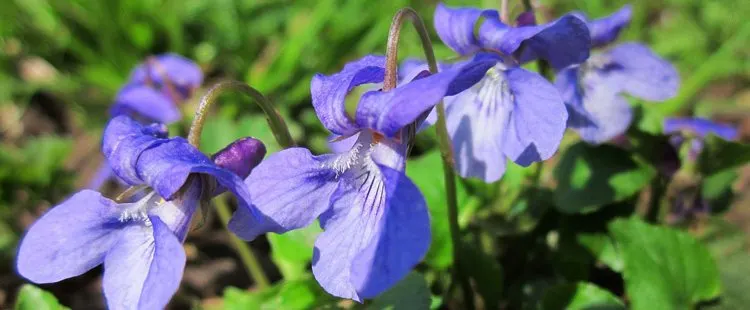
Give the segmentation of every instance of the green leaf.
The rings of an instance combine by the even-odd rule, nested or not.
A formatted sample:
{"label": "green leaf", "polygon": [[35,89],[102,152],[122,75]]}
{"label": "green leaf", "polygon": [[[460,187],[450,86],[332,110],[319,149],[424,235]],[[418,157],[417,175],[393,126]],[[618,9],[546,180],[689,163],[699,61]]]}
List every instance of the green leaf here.
{"label": "green leaf", "polygon": [[[449,223],[446,205],[445,188],[445,184],[442,174],[442,161],[438,151],[433,151],[418,158],[410,161],[407,166],[406,172],[413,182],[417,185],[424,196],[430,211],[432,242],[429,250],[424,261],[432,267],[438,269],[444,269],[450,267],[452,260],[452,245],[449,227]],[[463,186],[459,182],[457,185],[457,193],[459,208],[459,212],[468,209],[463,207],[468,204],[466,192]]]}
{"label": "green leaf", "polygon": [[24,284],[19,291],[15,307],[16,310],[58,310],[71,309],[60,304],[54,295],[35,286],[30,284]]}
{"label": "green leaf", "polygon": [[493,257],[468,244],[464,243],[462,247],[461,257],[466,261],[462,265],[463,271],[472,279],[476,285],[478,292],[482,298],[487,309],[498,309],[503,290],[503,271],[502,267],[497,260]]}
{"label": "green leaf", "polygon": [[240,289],[233,287],[229,287],[224,290],[223,305],[223,309],[228,310],[295,309],[308,309],[320,305],[331,302],[334,298],[325,292],[315,280],[311,277],[306,278],[293,281],[283,281],[267,289],[258,291],[249,291]]}
{"label": "green leaf", "polygon": [[263,301],[278,292],[279,287],[275,286],[262,291],[250,291],[244,290],[234,287],[228,287],[224,290],[223,303],[223,310],[250,310],[259,309]]}
{"label": "green leaf", "polygon": [[401,309],[407,310],[414,309],[429,309],[432,302],[430,291],[422,274],[416,272],[412,272],[394,286],[374,299],[367,309],[371,310],[382,309],[396,310]]}
{"label": "green leaf", "polygon": [[564,213],[585,213],[594,211],[600,206],[629,198],[646,186],[657,172],[651,167],[636,161],[626,151],[610,145],[592,146],[579,142],[568,149],[563,155],[558,166],[555,168],[554,175],[558,183],[555,193],[555,201],[557,209]]}
{"label": "green leaf", "polygon": [[567,309],[568,310],[606,310],[624,310],[625,307],[622,301],[610,292],[591,283],[578,282],[574,283],[557,285],[548,289],[544,296],[542,309],[547,310]]}
{"label": "green leaf", "polygon": [[578,243],[587,249],[597,260],[616,272],[622,272],[623,266],[622,256],[621,256],[612,239],[608,235],[602,234],[579,234],[577,237]]}
{"label": "green leaf", "polygon": [[633,309],[692,309],[697,303],[718,297],[721,291],[721,284],[716,264],[707,249],[688,234],[668,228],[649,225],[636,218],[620,219],[610,222],[609,229],[623,257],[624,264],[623,273],[627,293],[631,300]]}
{"label": "green leaf", "polygon": [[294,230],[281,234],[276,234],[272,233],[267,235],[269,241],[272,249],[272,258],[280,270],[286,280],[293,280],[303,278],[307,273],[307,266],[312,258],[314,243],[321,230],[317,222],[302,229]]}
{"label": "green leaf", "polygon": [[750,144],[741,143],[724,140],[714,135],[709,135],[704,140],[704,146],[699,159],[699,167],[701,172],[705,175],[711,175],[726,169],[737,167],[750,162]]}
{"label": "green leaf", "polygon": [[717,303],[706,308],[713,309],[744,309],[750,302],[750,295],[747,294],[747,288],[750,287],[750,278],[746,275],[750,274],[750,257],[747,237],[744,232],[733,225],[720,218],[712,218],[706,227],[700,239],[708,246],[709,250],[716,258],[724,290],[721,297]]}
{"label": "green leaf", "polygon": [[309,276],[307,280],[286,282],[282,284],[280,290],[272,297],[266,300],[262,305],[262,309],[307,309],[328,301],[333,298],[321,288],[319,284]]}

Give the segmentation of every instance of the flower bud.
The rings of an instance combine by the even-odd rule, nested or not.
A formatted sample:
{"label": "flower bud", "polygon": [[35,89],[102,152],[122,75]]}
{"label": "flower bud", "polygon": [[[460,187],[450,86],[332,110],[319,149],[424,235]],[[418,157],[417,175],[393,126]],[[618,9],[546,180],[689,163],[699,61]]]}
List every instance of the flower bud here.
{"label": "flower bud", "polygon": [[213,155],[212,159],[216,165],[223,168],[231,171],[239,176],[243,179],[247,177],[255,166],[261,162],[266,153],[266,149],[264,145],[260,140],[250,137],[245,137],[235,141]]}

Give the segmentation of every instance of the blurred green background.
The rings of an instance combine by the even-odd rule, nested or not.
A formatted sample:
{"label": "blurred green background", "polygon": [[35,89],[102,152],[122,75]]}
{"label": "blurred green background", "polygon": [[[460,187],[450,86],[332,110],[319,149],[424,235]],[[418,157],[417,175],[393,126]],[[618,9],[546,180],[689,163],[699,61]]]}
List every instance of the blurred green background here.
{"label": "blurred green background", "polygon": [[[319,153],[326,151],[328,134],[319,123],[309,102],[309,80],[315,72],[331,73],[340,69],[346,62],[371,53],[383,54],[391,17],[399,8],[410,6],[417,10],[430,28],[438,59],[453,58],[453,52],[441,44],[431,27],[435,0],[360,0],[274,1],[252,0],[110,0],[7,0],[0,3],[0,232],[0,308],[10,307],[22,282],[13,272],[14,247],[23,230],[42,212],[88,182],[102,159],[98,152],[101,131],[107,119],[107,109],[132,68],[149,55],[172,51],[197,61],[207,76],[203,87],[192,101],[182,106],[186,116],[182,123],[171,127],[173,134],[183,134],[199,96],[214,82],[224,79],[243,80],[263,92],[278,106],[291,128],[295,140]],[[638,126],[647,131],[658,131],[648,117],[691,113],[735,123],[746,132],[750,127],[750,28],[750,1],[644,0],[633,1],[634,19],[622,39],[644,41],[677,66],[684,83],[677,98],[646,112]],[[278,149],[259,111],[246,97],[226,94],[210,120],[204,133],[203,151],[214,152],[237,137],[251,135],[262,139],[272,151]],[[229,246],[213,246],[211,242],[227,243],[219,228],[213,234],[198,230],[185,247],[195,252],[191,259],[200,262],[203,269],[223,273],[240,270]],[[611,13],[627,1],[587,0],[541,0],[536,5],[546,21],[575,8],[596,18]],[[227,286],[248,286],[247,280],[222,280],[209,275],[203,284],[201,270],[187,270],[186,280],[194,291],[176,297],[181,305],[208,303]],[[49,288],[68,305],[97,307],[101,300],[87,300],[99,292],[94,275]],[[423,55],[414,29],[406,27],[402,33],[400,59]],[[500,1],[466,0],[445,3],[497,9]],[[419,139],[416,156],[435,146],[431,131]],[[750,231],[750,216],[740,211],[732,219],[746,231]],[[255,248],[267,254],[270,245],[264,240],[252,242]],[[267,257],[266,266],[272,273],[285,274],[284,266],[272,267]],[[515,12],[520,12],[520,1],[510,0]]]}

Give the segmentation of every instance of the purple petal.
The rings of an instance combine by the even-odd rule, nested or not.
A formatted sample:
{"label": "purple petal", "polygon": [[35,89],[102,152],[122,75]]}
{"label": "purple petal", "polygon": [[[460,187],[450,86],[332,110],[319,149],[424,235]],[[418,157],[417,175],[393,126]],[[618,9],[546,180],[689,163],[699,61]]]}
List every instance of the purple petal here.
{"label": "purple petal", "polygon": [[[632,109],[626,100],[618,94],[616,86],[610,85],[608,80],[602,77],[596,72],[591,72],[583,77],[578,76],[582,71],[577,67],[569,67],[557,74],[556,85],[562,95],[569,113],[568,126],[576,130],[584,141],[594,144],[599,144],[610,140],[626,132],[632,120]],[[577,81],[582,81],[583,85],[579,85]]]}
{"label": "purple petal", "polygon": [[629,4],[624,6],[616,12],[606,17],[590,21],[587,23],[590,30],[592,43],[593,47],[601,47],[616,40],[621,30],[629,24],[632,16],[632,8]]}
{"label": "purple petal", "polygon": [[123,226],[118,220],[118,214],[116,208],[116,203],[103,197],[97,192],[89,190],[84,190],[77,193],[67,200],[51,209],[31,226],[19,246],[17,261],[17,269],[20,275],[36,283],[51,283],[80,275],[102,263],[106,254],[116,242],[119,236],[118,229]]}
{"label": "purple petal", "polygon": [[199,66],[190,60],[177,54],[168,53],[151,58],[144,63],[135,68],[131,73],[129,83],[146,84],[150,81],[154,83],[158,86],[165,86],[164,76],[169,80],[169,81],[180,93],[184,97],[181,99],[186,99],[193,90],[201,85],[203,80],[203,74]]}
{"label": "purple petal", "polygon": [[341,135],[349,135],[354,133],[358,129],[345,110],[345,96],[355,87],[363,84],[372,83],[378,83],[383,81],[384,75],[385,58],[381,56],[374,56],[370,55],[345,65],[342,71],[329,76],[318,74],[313,76],[311,84],[312,103],[318,117],[325,127],[334,134]]}
{"label": "purple petal", "polygon": [[426,70],[429,74],[429,68],[427,62],[421,59],[412,58],[404,60],[400,63],[398,70],[399,80],[400,84],[404,82],[409,82],[415,79],[419,75]]}
{"label": "purple petal", "polygon": [[137,118],[141,118],[148,122],[158,122],[168,124],[178,121],[182,115],[175,102],[161,92],[143,84],[131,85],[127,86],[117,94],[115,102],[110,111],[111,116],[124,115],[128,115]]}
{"label": "purple petal", "polygon": [[489,19],[483,23],[479,31],[480,42],[486,47],[498,50],[507,55],[515,55],[521,64],[541,58],[546,60],[555,68],[560,69],[570,65],[584,62],[588,58],[591,45],[589,31],[584,21],[572,15],[566,15],[553,22],[545,25],[519,27],[507,29],[508,26],[499,21]]}
{"label": "purple petal", "polygon": [[[208,177],[205,181],[210,182],[216,181],[216,185],[229,190],[237,199],[239,205],[238,209],[248,213],[241,224],[253,227],[262,227],[265,223],[266,219],[253,208],[250,194],[242,179],[234,173],[216,166],[210,159],[191,145],[183,138],[178,137],[171,139],[167,142],[147,150],[140,155],[137,166],[137,170],[143,181],[151,187],[161,196],[168,200],[177,199],[176,195],[183,187],[191,174],[201,174]],[[193,197],[187,196],[180,199],[191,199],[196,200],[208,197]],[[202,186],[213,186],[207,183]]]}
{"label": "purple petal", "polygon": [[234,233],[245,239],[253,239],[259,234],[269,231],[281,233],[309,225],[323,212],[330,206],[330,198],[337,186],[336,173],[333,169],[327,167],[327,162],[334,159],[334,155],[314,156],[305,148],[291,148],[271,155],[253,170],[245,182],[250,191],[255,207],[270,220],[263,226],[239,226],[247,216],[246,212],[236,214],[230,225]]}
{"label": "purple petal", "polygon": [[[388,167],[402,172],[405,168],[407,147],[409,142],[408,132],[402,131],[399,142],[392,139],[384,138],[378,139],[374,136],[370,139],[362,139],[358,142],[363,145],[372,145],[370,149],[370,156],[374,162],[379,165]],[[374,143],[373,139],[377,139],[378,143]]]}
{"label": "purple petal", "polygon": [[729,125],[714,122],[708,119],[698,118],[668,118],[664,120],[664,134],[677,134],[681,132],[688,132],[700,137],[704,137],[709,134],[714,134],[726,140],[733,140],[737,139],[738,135],[737,129]]}
{"label": "purple petal", "polygon": [[492,10],[483,10],[472,8],[450,8],[439,2],[434,13],[434,26],[438,35],[443,42],[452,49],[461,55],[468,55],[481,50],[474,33],[474,28],[480,16],[490,20],[499,20],[499,16],[497,12]]}
{"label": "purple petal", "polygon": [[145,126],[124,115],[113,117],[105,128],[103,136],[102,151],[114,173],[127,183],[131,185],[143,184],[143,181],[136,170],[136,164],[142,152],[147,149],[166,142],[167,128],[163,125],[157,124]]}
{"label": "purple petal", "polygon": [[546,160],[556,152],[565,130],[568,114],[560,94],[554,86],[541,76],[536,73],[530,72],[520,68],[512,68],[504,72],[508,82],[509,90],[513,97],[513,111],[508,123],[506,138],[503,146],[504,154],[519,165],[526,166],[536,161]]}
{"label": "purple petal", "polygon": [[113,177],[113,172],[111,168],[105,160],[97,169],[94,175],[86,186],[87,189],[97,190],[103,185],[111,178]]}
{"label": "purple petal", "polygon": [[129,225],[124,229],[118,242],[106,256],[103,286],[108,308],[113,309],[164,309],[179,287],[186,261],[186,257],[181,242],[158,217],[150,217],[151,226],[141,225]]}
{"label": "purple petal", "polygon": [[[191,145],[184,139],[179,137],[168,139],[158,139],[148,135],[152,131],[151,127],[143,126],[123,115],[112,120],[105,131],[103,150],[114,170],[119,175],[128,177],[127,181],[131,184],[145,184],[152,188],[161,196],[168,200],[177,199],[176,194],[182,189],[191,174],[203,174],[209,177],[206,181],[217,183],[202,185],[207,186],[217,185],[232,192],[238,200],[239,208],[248,213],[242,225],[259,226],[266,220],[252,207],[250,195],[241,178],[235,174],[214,164],[209,158]],[[192,197],[189,199],[203,199],[209,197]]]}
{"label": "purple petal", "polygon": [[378,232],[364,249],[353,258],[351,269],[351,282],[357,289],[359,296],[363,298],[373,298],[391,287],[406,276],[422,259],[428,250],[431,240],[429,215],[426,207],[426,203],[419,189],[401,172],[385,167],[380,167],[386,181],[386,204],[385,214],[379,222]]}
{"label": "purple petal", "polygon": [[[180,137],[171,138],[155,147],[142,151],[138,157],[135,169],[143,182],[151,187],[161,196],[170,201],[184,184],[191,173],[196,173],[197,167],[208,167],[218,170],[224,170],[219,168],[204,154],[191,145],[184,139]],[[225,171],[229,174],[232,172]]]}
{"label": "purple petal", "polygon": [[373,297],[395,283],[420,261],[429,246],[429,222],[424,200],[418,190],[403,173],[381,166],[375,170],[364,172],[364,177],[360,177],[356,174],[344,175],[339,188],[332,199],[332,208],[321,215],[320,222],[324,231],[316,240],[313,261],[313,274],[326,291],[338,297],[354,299],[361,302],[363,298]]}
{"label": "purple petal", "polygon": [[676,95],[679,85],[679,75],[672,64],[656,55],[647,47],[641,44],[635,43],[623,43],[615,47],[604,54],[604,57],[616,66],[609,73],[610,77],[620,86],[622,90],[634,96],[651,101],[661,101],[669,99]]}
{"label": "purple petal", "polygon": [[372,91],[363,95],[357,108],[357,124],[361,127],[370,128],[389,137],[395,136],[400,129],[413,122],[421,115],[438,103],[444,96],[454,94],[462,91],[479,81],[488,69],[493,66],[495,62],[491,60],[483,60],[469,62],[462,66],[457,66],[445,71],[412,81],[389,91]]}
{"label": "purple petal", "polygon": [[526,11],[522,13],[516,18],[516,27],[532,26],[536,26],[537,24],[536,18],[534,12],[532,11]]}
{"label": "purple petal", "polygon": [[341,153],[348,152],[353,147],[355,143],[358,139],[360,133],[358,133],[347,137],[343,136],[339,136],[333,135],[329,136],[328,143],[330,150],[334,153]]}
{"label": "purple petal", "polygon": [[148,215],[158,217],[181,242],[184,241],[190,228],[190,223],[195,212],[205,200],[201,197],[204,191],[204,180],[197,178],[188,179],[188,183],[184,185],[181,191],[182,195],[178,195],[175,199],[161,203],[157,202],[158,207],[149,209]]}
{"label": "purple petal", "polygon": [[460,175],[465,178],[473,177],[482,179],[486,182],[494,182],[501,178],[505,170],[506,158],[503,154],[503,142],[505,138],[506,127],[512,111],[511,96],[503,92],[502,83],[485,78],[478,85],[455,96],[446,98],[446,120],[456,160],[456,168]]}

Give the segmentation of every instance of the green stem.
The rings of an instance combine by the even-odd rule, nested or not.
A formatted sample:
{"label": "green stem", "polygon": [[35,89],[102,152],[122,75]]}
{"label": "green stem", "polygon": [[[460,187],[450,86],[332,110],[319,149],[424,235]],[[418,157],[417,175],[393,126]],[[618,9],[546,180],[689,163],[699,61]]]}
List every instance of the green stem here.
{"label": "green stem", "polygon": [[[283,119],[268,99],[255,89],[244,83],[236,81],[224,81],[216,84],[208,90],[206,94],[202,97],[199,106],[196,111],[188,136],[189,143],[195,147],[200,149],[200,144],[201,134],[210,108],[217,100],[218,96],[227,90],[233,90],[242,92],[253,98],[266,115],[270,127],[279,145],[285,148],[295,145],[287,127]],[[250,275],[261,289],[268,287],[270,283],[253,253],[247,244],[229,231],[228,224],[231,217],[231,212],[222,197],[218,197],[214,202],[216,209],[221,221],[228,233],[231,241],[247,270]]]}
{"label": "green stem", "polygon": [[503,23],[508,24],[509,24],[509,20],[508,22],[509,16],[509,0],[501,0],[500,7],[500,18]]}
{"label": "green stem", "polygon": [[529,11],[529,12],[533,11],[533,6],[531,2],[531,0],[522,0],[522,1],[524,8],[525,11]]}
{"label": "green stem", "polygon": [[[474,309],[474,295],[468,277],[463,273],[462,262],[460,258],[461,249],[460,229],[458,221],[458,208],[456,190],[456,179],[454,171],[454,160],[451,143],[447,129],[444,105],[441,101],[436,107],[438,115],[438,120],[436,124],[436,128],[440,146],[446,189],[446,194],[450,228],[453,246],[454,273],[462,289],[466,309]],[[420,38],[427,62],[431,73],[438,73],[437,63],[427,29],[422,20],[412,8],[403,8],[397,12],[393,19],[389,32],[386,55],[386,70],[383,90],[386,91],[395,88],[397,83],[398,53],[398,45],[401,27],[405,19],[411,20]]]}
{"label": "green stem", "polygon": [[248,273],[257,285],[259,289],[263,289],[269,287],[270,283],[263,270],[250,247],[241,239],[229,232],[228,224],[231,217],[231,212],[222,195],[215,198],[213,201],[221,222],[225,228],[232,244],[239,256]]}
{"label": "green stem", "polygon": [[200,104],[195,114],[188,136],[188,141],[198,149],[200,145],[200,136],[210,108],[213,103],[217,101],[217,97],[227,90],[233,90],[242,92],[253,98],[258,105],[263,111],[266,116],[267,120],[277,142],[284,148],[293,146],[294,142],[283,119],[268,99],[255,89],[244,83],[237,81],[226,81],[215,84],[201,99]]}

